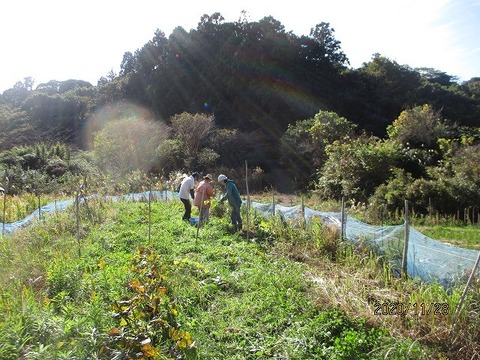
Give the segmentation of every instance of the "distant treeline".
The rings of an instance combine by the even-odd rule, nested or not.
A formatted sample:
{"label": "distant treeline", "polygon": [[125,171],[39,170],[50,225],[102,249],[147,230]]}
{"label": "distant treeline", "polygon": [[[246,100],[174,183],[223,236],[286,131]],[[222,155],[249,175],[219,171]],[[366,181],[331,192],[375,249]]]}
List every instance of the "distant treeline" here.
{"label": "distant treeline", "polygon": [[[458,164],[451,157],[466,149],[461,146],[477,146],[480,117],[480,77],[459,84],[455,77],[433,68],[414,69],[377,54],[357,69],[352,69],[329,23],[315,25],[308,36],[288,33],[280,22],[269,16],[255,23],[242,18],[235,22],[225,22],[220,13],[202,16],[196,29],[187,31],[178,26],[168,38],[160,29],[156,31],[152,39],[133,53],[125,52],[118,74],[112,72],[101,78],[95,86],[82,80],[52,81],[36,85],[34,79],[28,77],[0,95],[0,148],[3,152],[3,167],[13,167],[18,156],[25,157],[26,147],[41,143],[53,146],[59,142],[77,150],[93,149],[99,165],[113,172],[126,173],[134,170],[139,161],[133,154],[125,156],[132,161],[126,164],[105,157],[113,147],[112,141],[134,142],[139,137],[125,135],[131,132],[154,139],[139,147],[150,160],[142,162],[142,169],[166,177],[174,171],[196,168],[201,170],[222,169],[240,174],[245,159],[259,179],[259,186],[278,185],[290,189],[318,189],[328,196],[348,195],[365,201],[393,177],[398,180],[400,169],[407,178],[406,183],[421,179],[432,181],[436,177],[433,167],[450,165],[449,171]],[[364,173],[340,176],[357,182],[335,181],[334,169],[346,169],[349,159],[362,156],[354,147],[384,149],[383,155],[376,153],[370,164],[364,164]],[[123,129],[108,124],[110,120],[128,119],[150,120],[158,125],[156,129],[123,123]],[[456,206],[465,206],[456,193]],[[150,155],[145,154],[147,145],[152,146]],[[116,152],[127,151],[123,145]]]}

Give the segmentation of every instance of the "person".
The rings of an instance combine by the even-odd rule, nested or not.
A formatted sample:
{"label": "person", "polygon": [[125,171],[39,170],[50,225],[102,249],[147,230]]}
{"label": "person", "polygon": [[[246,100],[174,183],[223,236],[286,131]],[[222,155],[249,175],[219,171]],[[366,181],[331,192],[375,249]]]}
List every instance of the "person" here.
{"label": "person", "polygon": [[225,186],[226,193],[220,200],[221,203],[227,200],[230,205],[232,209],[231,218],[232,223],[235,231],[241,230],[242,226],[242,220],[240,212],[240,209],[242,202],[238,189],[236,185],[233,180],[227,178],[227,176],[221,173],[218,177],[218,181],[221,185]]}
{"label": "person", "polygon": [[195,187],[195,181],[198,181],[199,177],[198,172],[193,172],[190,177],[185,177],[182,181],[179,190],[179,197],[184,206],[185,211],[182,219],[189,222],[191,217],[191,206],[190,197],[195,200],[195,195],[194,191]]}
{"label": "person", "polygon": [[211,199],[215,194],[215,190],[210,183],[211,183],[213,178],[211,174],[204,175],[203,181],[201,181],[197,187],[195,194],[194,205],[199,208],[199,224],[201,225],[209,220],[209,212],[211,203]]}

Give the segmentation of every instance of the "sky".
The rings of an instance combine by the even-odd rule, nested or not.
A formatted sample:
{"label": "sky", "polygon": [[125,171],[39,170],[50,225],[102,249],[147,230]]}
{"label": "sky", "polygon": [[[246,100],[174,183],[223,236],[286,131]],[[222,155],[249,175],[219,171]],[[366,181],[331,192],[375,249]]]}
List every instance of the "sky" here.
{"label": "sky", "polygon": [[180,26],[188,31],[196,28],[201,16],[220,12],[227,23],[240,19],[242,10],[246,10],[249,21],[257,21],[266,16],[272,16],[284,26],[286,31],[291,31],[297,35],[309,35],[311,28],[322,22],[329,23],[334,32],[335,39],[341,42],[341,48],[350,61],[350,67],[355,69],[370,61],[375,53],[412,68],[427,67],[442,71],[463,81],[480,76],[480,0],[310,0],[280,1],[245,0],[240,1],[218,0],[178,0],[174,1],[150,0],[17,0],[0,2],[0,93],[27,77],[33,77],[36,85],[52,80],[62,81],[71,79],[84,80],[96,85],[99,78],[106,75],[111,71],[118,73],[124,52],[129,51],[133,53],[153,38],[156,29],[162,30],[168,37],[175,27]]}

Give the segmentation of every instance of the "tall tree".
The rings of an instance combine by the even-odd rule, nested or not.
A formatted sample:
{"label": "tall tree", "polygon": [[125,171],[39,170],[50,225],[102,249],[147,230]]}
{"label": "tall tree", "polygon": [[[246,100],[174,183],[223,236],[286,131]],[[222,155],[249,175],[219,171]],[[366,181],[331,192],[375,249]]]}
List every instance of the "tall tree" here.
{"label": "tall tree", "polygon": [[335,29],[331,28],[329,23],[322,22],[310,30],[310,35],[318,46],[312,51],[312,60],[317,61],[320,63],[326,63],[344,66],[350,63],[347,57],[341,49],[341,42],[334,38]]}

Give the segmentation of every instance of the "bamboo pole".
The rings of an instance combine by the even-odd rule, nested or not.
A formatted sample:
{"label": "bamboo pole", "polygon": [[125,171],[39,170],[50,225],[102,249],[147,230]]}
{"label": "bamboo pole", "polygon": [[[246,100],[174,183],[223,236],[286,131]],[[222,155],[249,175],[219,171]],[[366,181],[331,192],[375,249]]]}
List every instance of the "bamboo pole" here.
{"label": "bamboo pole", "polygon": [[151,188],[152,190],[151,182],[149,185],[148,208],[148,241],[150,244],[151,238],[151,204],[152,198],[151,196],[152,192]]}
{"label": "bamboo pole", "polygon": [[404,276],[407,277],[407,256],[408,252],[409,232],[410,232],[409,225],[409,213],[408,200],[405,200],[405,232],[404,243],[402,261],[402,271]]}
{"label": "bamboo pole", "polygon": [[473,279],[475,273],[480,261],[480,251],[475,262],[475,263],[464,290],[461,297],[460,301],[456,309],[454,317],[452,321],[452,327],[453,327],[456,321],[456,319],[459,314],[465,298],[468,291],[468,289]]}
{"label": "bamboo pole", "polygon": [[39,191],[37,195],[38,201],[38,216],[40,222],[41,219],[41,196]]}
{"label": "bamboo pole", "polygon": [[272,215],[274,218],[275,214],[275,196],[273,188],[272,189]]}
{"label": "bamboo pole", "polygon": [[246,213],[247,219],[247,240],[249,240],[249,226],[250,220],[249,222],[250,204],[249,184],[248,181],[248,163],[246,159],[245,161],[245,179],[246,183],[247,203]]}
{"label": "bamboo pole", "polygon": [[305,208],[305,204],[303,195],[302,194],[301,201],[301,207],[302,219],[302,223],[304,230],[306,227],[306,223]]}
{"label": "bamboo pole", "polygon": [[6,190],[2,192],[3,198],[3,213],[2,230],[2,236],[4,236],[5,232],[6,213],[6,197],[7,195]]}
{"label": "bamboo pole", "polygon": [[76,234],[78,249],[78,254],[80,258],[81,256],[80,237],[80,224],[79,205],[80,189],[77,189],[75,200],[76,226]]}
{"label": "bamboo pole", "polygon": [[341,236],[340,240],[343,241],[345,237],[345,199],[346,198],[342,197],[341,202]]}

